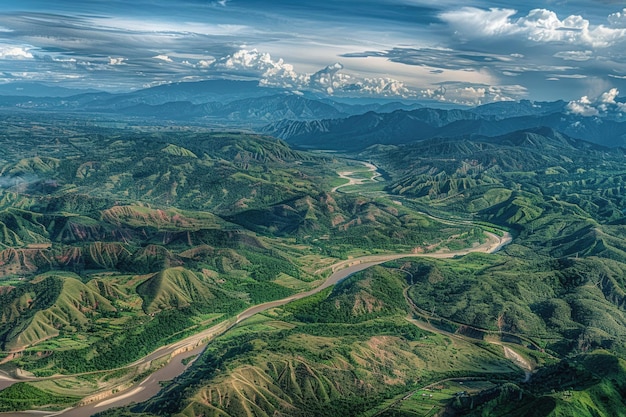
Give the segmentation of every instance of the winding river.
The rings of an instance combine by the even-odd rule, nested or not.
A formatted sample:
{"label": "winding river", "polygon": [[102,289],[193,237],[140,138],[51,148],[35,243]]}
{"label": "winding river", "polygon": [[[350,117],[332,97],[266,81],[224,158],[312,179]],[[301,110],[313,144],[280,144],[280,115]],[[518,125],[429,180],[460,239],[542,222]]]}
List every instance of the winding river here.
{"label": "winding river", "polygon": [[[110,391],[89,397],[81,405],[60,411],[32,411],[0,413],[0,417],[51,416],[76,417],[88,416],[114,407],[118,407],[147,400],[160,392],[162,381],[170,381],[183,373],[193,361],[183,364],[183,360],[200,355],[210,340],[226,332],[239,323],[259,313],[317,293],[362,270],[392,260],[409,257],[452,258],[474,252],[493,253],[512,241],[511,234],[505,233],[502,237],[486,232],[488,239],[484,244],[456,251],[428,253],[409,253],[378,255],[371,255],[340,261],[330,267],[332,274],[319,286],[311,290],[293,295],[283,299],[257,305],[247,309],[234,318],[218,324],[182,340],[160,348],[141,359],[123,368],[148,367],[154,359],[171,358],[168,363],[151,374],[140,382],[114,393]],[[0,375],[0,390],[20,381]],[[24,379],[23,381],[35,381],[38,379]],[[376,169],[374,165],[368,166],[372,170]]]}

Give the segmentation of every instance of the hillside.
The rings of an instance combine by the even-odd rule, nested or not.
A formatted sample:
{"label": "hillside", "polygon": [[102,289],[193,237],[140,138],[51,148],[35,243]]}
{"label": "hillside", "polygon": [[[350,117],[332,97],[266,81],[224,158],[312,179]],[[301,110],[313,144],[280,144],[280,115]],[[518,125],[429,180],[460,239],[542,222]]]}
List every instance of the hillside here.
{"label": "hillside", "polygon": [[[621,415],[624,405],[620,392],[624,389],[624,316],[621,305],[603,294],[592,275],[581,281],[580,277],[595,270],[609,281],[621,281],[623,264],[607,263],[600,259],[585,259],[566,265],[554,264],[551,259],[515,256],[512,251],[498,256],[476,254],[455,260],[400,260],[367,270],[340,283],[335,288],[258,317],[214,342],[196,366],[150,401],[128,409],[106,411],[103,416],[132,415],[266,415],[315,416],[329,413],[349,415],[412,415],[410,410],[447,412],[456,415],[526,415],[532,409],[536,416],[554,416],[564,413],[587,415]],[[537,370],[524,382],[517,364],[506,355],[508,348]],[[410,303],[405,302],[403,293],[407,288]],[[434,393],[439,400],[424,399]],[[409,311],[415,319],[406,320]]]}
{"label": "hillside", "polygon": [[4,126],[7,153],[0,167],[3,182],[0,213],[0,264],[2,308],[0,327],[0,348],[16,365],[42,375],[104,369],[127,364],[175,337],[181,337],[209,316],[228,317],[253,302],[267,301],[292,294],[293,290],[272,281],[289,277],[291,286],[305,289],[312,276],[298,269],[295,259],[311,253],[308,247],[288,248],[280,241],[263,239],[215,214],[221,210],[231,213],[297,196],[316,190],[337,174],[320,169],[329,159],[292,150],[280,140],[260,136],[191,130],[184,132],[118,130],[80,127],[72,123],[28,120],[17,116]]}
{"label": "hillside", "polygon": [[[332,291],[290,305],[268,316],[260,317],[211,345],[199,364],[177,384],[169,386],[156,398],[133,411],[161,415],[188,415],[201,413],[205,415],[270,415],[311,416],[325,414],[357,415],[387,398],[403,392],[420,381],[474,370],[478,362],[485,368],[478,374],[507,376],[518,375],[518,371],[505,359],[498,356],[497,350],[483,350],[463,341],[455,341],[421,330],[404,319],[409,307],[403,302],[404,275],[371,269],[362,275],[348,279]],[[439,361],[448,361],[443,369]],[[117,415],[115,411],[104,415]]]}
{"label": "hillside", "polygon": [[176,267],[163,270],[150,276],[136,288],[137,293],[143,300],[142,307],[145,312],[149,314],[157,312],[164,309],[177,308],[185,308],[194,305],[200,305],[210,303],[215,297],[202,282],[195,273],[180,267]]}
{"label": "hillside", "polygon": [[294,150],[278,139],[253,134],[216,132],[192,128],[183,130],[151,129],[141,132],[129,129],[82,127],[66,121],[32,121],[17,117],[3,127],[6,133],[2,140],[19,146],[7,146],[7,160],[0,167],[6,186],[0,189],[0,265],[3,305],[0,326],[0,347],[11,366],[18,366],[39,376],[109,369],[128,364],[164,344],[186,336],[217,317],[224,321],[251,305],[282,298],[311,288],[320,277],[317,271],[346,256],[396,250],[409,251],[420,245],[435,249],[449,245],[450,238],[458,245],[469,245],[482,237],[482,231],[461,225],[442,228],[439,222],[386,200],[328,192],[337,181],[337,170],[348,164],[332,157]]}
{"label": "hillside", "polygon": [[20,286],[3,295],[2,328],[3,332],[0,337],[4,342],[4,349],[13,350],[37,344],[45,340],[56,337],[63,333],[70,333],[82,330],[98,315],[110,313],[115,310],[111,302],[96,291],[82,283],[71,274],[59,275],[50,274],[46,277],[41,276],[26,286]]}
{"label": "hillside", "polygon": [[[167,344],[170,353],[196,345],[176,344],[186,337],[210,338],[205,353],[155,398],[129,408],[104,412],[108,415],[370,415],[513,413],[530,408],[544,417],[567,413],[619,416],[626,349],[626,244],[623,150],[575,138],[546,126],[494,135],[460,134],[467,127],[504,122],[495,109],[475,110],[399,110],[386,115],[367,114],[369,125],[352,118],[354,133],[370,132],[368,147],[344,160],[340,154],[293,150],[284,140],[243,132],[222,132],[191,126],[104,128],[68,120],[11,118],[3,125],[6,154],[0,168],[4,184],[0,191],[0,328],[1,370],[15,373],[17,367],[33,373],[36,378],[3,391],[16,409],[49,397],[60,409],[92,394],[132,387],[169,359],[151,353]],[[272,309],[234,325],[243,310],[268,301],[284,299],[317,286],[337,267],[389,254],[413,255],[360,272],[321,292]],[[450,259],[427,259],[440,253],[475,247],[485,242],[485,231],[502,237],[506,229],[514,240],[495,254],[470,254]],[[554,107],[546,104],[544,110],[521,103],[528,118],[550,118]],[[400,144],[382,141],[388,121],[408,140]],[[451,132],[450,136],[414,139],[405,136],[412,132]],[[65,375],[53,382],[44,378],[56,374]]]}
{"label": "hillside", "polygon": [[[372,145],[399,145],[428,139],[483,136],[494,137],[509,134],[517,131],[545,127],[561,132],[572,137],[604,146],[618,147],[623,146],[626,135],[626,122],[618,118],[604,118],[584,117],[566,112],[562,102],[546,103],[542,106],[531,108],[514,102],[493,104],[475,109],[453,109],[449,110],[425,108],[407,111],[399,110],[387,114],[371,112],[361,115],[340,118],[313,120],[283,120],[266,125],[262,131],[285,140],[296,147],[345,151],[361,151]],[[518,113],[520,107],[526,110]],[[489,107],[498,108],[497,112]]]}
{"label": "hillside", "polygon": [[386,199],[372,199],[343,194],[337,195],[325,193],[319,195],[284,201],[280,204],[263,209],[244,211],[227,219],[256,232],[279,237],[296,237],[298,241],[306,243],[313,242],[333,254],[348,253],[351,249],[392,248],[402,249],[407,252],[417,248],[438,248],[445,245],[445,236],[456,236],[457,244],[462,245],[462,234],[469,242],[473,239],[480,239],[481,231],[468,225],[446,225],[421,213]]}

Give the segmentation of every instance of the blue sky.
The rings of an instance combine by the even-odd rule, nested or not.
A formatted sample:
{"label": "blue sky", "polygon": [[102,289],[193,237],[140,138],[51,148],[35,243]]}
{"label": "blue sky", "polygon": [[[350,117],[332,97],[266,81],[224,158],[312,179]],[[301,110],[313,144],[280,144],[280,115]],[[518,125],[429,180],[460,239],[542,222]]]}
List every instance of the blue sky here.
{"label": "blue sky", "polygon": [[0,3],[0,82],[35,81],[79,88],[87,87],[113,91],[125,91],[171,82],[223,78],[257,79],[263,85],[315,91],[334,96],[377,96],[428,99],[467,104],[516,99],[547,100],[566,99],[586,106],[626,91],[626,10],[623,3],[612,1],[493,1],[471,0],[461,3],[449,0],[310,1],[196,0],[118,1],[22,0]]}

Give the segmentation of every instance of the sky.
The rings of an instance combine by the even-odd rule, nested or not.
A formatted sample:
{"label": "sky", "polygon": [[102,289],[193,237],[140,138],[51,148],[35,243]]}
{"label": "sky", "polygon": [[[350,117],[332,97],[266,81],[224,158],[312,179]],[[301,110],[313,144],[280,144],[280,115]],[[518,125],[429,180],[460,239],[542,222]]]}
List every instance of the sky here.
{"label": "sky", "polygon": [[582,113],[626,93],[626,9],[623,2],[608,0],[495,1],[407,0],[278,0],[266,1],[244,0],[105,0],[21,0],[0,2],[0,83],[34,81],[72,88],[91,88],[114,92],[134,90],[171,82],[226,78],[259,80],[260,85],[282,87],[296,91],[311,91],[330,96],[378,97],[429,100],[472,105],[504,100],[569,101]]}

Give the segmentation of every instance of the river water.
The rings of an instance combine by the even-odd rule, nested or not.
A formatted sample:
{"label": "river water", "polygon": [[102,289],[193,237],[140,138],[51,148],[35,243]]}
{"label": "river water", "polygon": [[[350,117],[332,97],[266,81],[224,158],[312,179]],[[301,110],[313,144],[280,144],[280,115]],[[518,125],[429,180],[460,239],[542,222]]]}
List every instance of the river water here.
{"label": "river water", "polygon": [[[148,400],[159,392],[163,381],[170,381],[183,373],[192,364],[183,365],[182,361],[187,358],[202,353],[206,345],[200,345],[194,349],[177,355],[167,364],[137,384],[106,399],[85,405],[60,411],[32,411],[0,413],[0,417],[53,416],[72,417],[85,417],[115,407],[119,407]],[[317,293],[335,284],[353,274],[386,261],[386,258],[353,265],[334,273],[321,285],[312,290],[303,293],[299,293],[281,300],[266,303],[251,307],[238,315],[236,324],[259,313]],[[148,356],[152,360],[167,354],[166,350],[160,350]],[[17,381],[0,379],[0,388],[6,388]],[[184,342],[179,342],[175,346],[182,346]],[[193,337],[199,340],[198,335]]]}
{"label": "river water", "polygon": [[[115,407],[123,406],[148,400],[159,392],[163,381],[170,381],[183,373],[192,364],[183,365],[182,361],[192,356],[201,354],[207,344],[202,341],[208,337],[223,333],[233,327],[222,323],[181,341],[166,347],[161,348],[134,364],[146,363],[151,360],[166,356],[183,347],[196,346],[193,349],[176,355],[170,362],[140,382],[103,400],[94,402],[86,405],[55,412],[29,411],[20,412],[0,413],[0,417],[52,416],[75,417],[85,417]],[[309,291],[293,295],[284,299],[265,303],[251,307],[238,315],[235,324],[262,312],[317,293],[356,273],[384,262],[405,257],[423,257],[450,258],[476,251],[493,253],[512,241],[508,233],[502,238],[489,234],[497,243],[490,242],[477,247],[454,252],[418,254],[371,255],[341,262],[340,264],[346,267],[332,273],[323,284]],[[14,384],[16,380],[5,380],[0,375],[0,389]]]}

